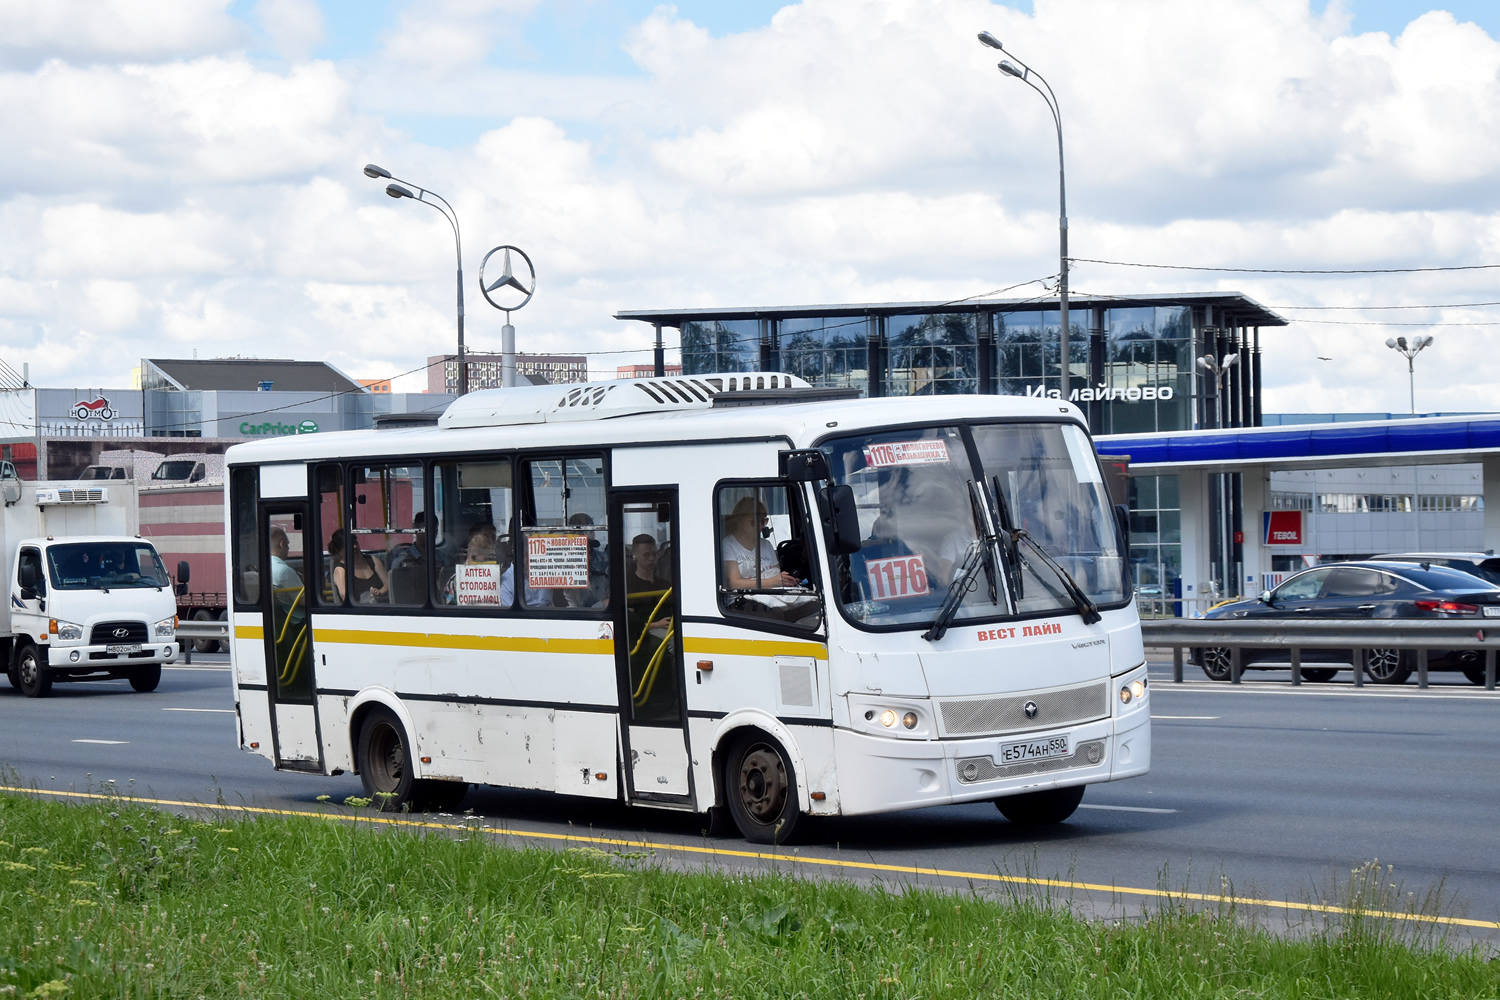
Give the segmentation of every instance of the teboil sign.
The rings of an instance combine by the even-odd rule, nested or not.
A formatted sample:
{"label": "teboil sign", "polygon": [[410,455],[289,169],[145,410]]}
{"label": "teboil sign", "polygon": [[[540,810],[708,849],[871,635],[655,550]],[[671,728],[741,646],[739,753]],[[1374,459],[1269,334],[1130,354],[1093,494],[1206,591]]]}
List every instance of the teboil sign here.
{"label": "teboil sign", "polygon": [[1300,545],[1303,541],[1303,511],[1271,511],[1263,513],[1264,536],[1262,541],[1267,545]]}

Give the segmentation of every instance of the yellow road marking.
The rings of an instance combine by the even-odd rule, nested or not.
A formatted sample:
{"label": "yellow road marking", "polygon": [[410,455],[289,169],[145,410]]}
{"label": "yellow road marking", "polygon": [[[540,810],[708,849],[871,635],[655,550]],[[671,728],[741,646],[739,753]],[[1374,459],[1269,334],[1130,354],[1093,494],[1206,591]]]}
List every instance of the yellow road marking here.
{"label": "yellow road marking", "polygon": [[825,661],[828,657],[826,645],[819,643],[740,639],[723,639],[699,637],[685,637],[683,650],[688,653],[702,653],[728,655],[773,656],[778,655],[811,657]]}
{"label": "yellow road marking", "polygon": [[[1157,897],[1223,905],[1254,906],[1298,912],[1355,915],[1355,910],[1334,904],[1307,903],[1203,893],[1180,892],[1064,880],[888,864],[715,847],[674,844],[624,838],[506,829],[484,826],[477,829],[496,836],[608,846],[717,857],[786,862],[817,867],[946,878],[1098,892],[1141,897]],[[475,826],[368,814],[349,815],[326,812],[246,806],[214,806],[198,802],[129,797],[125,800],[148,805],[217,810],[270,816],[314,818],[335,821],[376,823],[396,827],[473,832]],[[1358,916],[1405,920],[1430,924],[1500,930],[1500,921],[1361,909]],[[16,794],[35,794],[66,798],[119,801],[120,795],[58,790],[5,788],[0,791]]]}

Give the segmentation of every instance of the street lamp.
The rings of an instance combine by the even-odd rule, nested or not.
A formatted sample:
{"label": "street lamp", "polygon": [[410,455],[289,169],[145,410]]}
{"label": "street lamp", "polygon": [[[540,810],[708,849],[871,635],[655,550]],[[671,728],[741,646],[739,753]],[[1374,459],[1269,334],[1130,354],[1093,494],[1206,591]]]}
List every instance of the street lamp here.
{"label": "street lamp", "polygon": [[[1211,498],[1211,516],[1217,526],[1215,542],[1222,559],[1223,573],[1211,580],[1215,590],[1222,585],[1231,593],[1239,576],[1238,562],[1234,567],[1234,573],[1230,572],[1231,567],[1233,531],[1231,521],[1233,517],[1229,475],[1225,473],[1214,473],[1214,492]],[[1197,358],[1197,365],[1207,376],[1213,391],[1211,397],[1214,428],[1223,427],[1223,410],[1221,404],[1222,386],[1229,373],[1239,362],[1239,352],[1231,352],[1218,357],[1208,353]],[[1211,577],[1217,571],[1211,567]]]}
{"label": "street lamp", "polygon": [[1236,366],[1239,360],[1239,354],[1235,352],[1226,354],[1221,359],[1209,354],[1200,356],[1197,360],[1198,367],[1208,374],[1214,388],[1213,399],[1214,424],[1216,428],[1222,426],[1223,422],[1219,399],[1223,382],[1232,368]]}
{"label": "street lamp", "polygon": [[1409,379],[1410,407],[1411,415],[1415,416],[1414,393],[1414,357],[1424,349],[1432,344],[1434,340],[1432,335],[1416,337],[1409,343],[1406,337],[1389,338],[1384,342],[1388,348],[1395,350],[1408,360]]}
{"label": "street lamp", "polygon": [[387,195],[397,200],[407,198],[429,205],[440,212],[449,221],[455,236],[457,263],[457,387],[459,396],[468,393],[468,378],[464,338],[464,312],[461,241],[459,225],[456,214],[449,203],[439,195],[410,182],[394,177],[390,172],[375,164],[366,164],[362,171],[368,178],[392,180],[385,188]]}
{"label": "street lamp", "polygon": [[[1021,80],[1043,97],[1054,119],[1057,133],[1059,157],[1059,242],[1060,272],[1059,279],[1060,315],[1060,357],[1062,369],[1062,396],[1066,399],[1071,393],[1071,379],[1069,337],[1070,333],[1068,275],[1069,266],[1063,138],[1059,104],[1050,85],[1044,78],[1013,54],[1007,53],[1012,59],[1001,60],[997,65],[1002,74]],[[987,31],[981,31],[977,37],[982,44],[994,50],[1005,51],[1000,41]],[[1033,83],[1033,78],[1041,82],[1042,88]]]}

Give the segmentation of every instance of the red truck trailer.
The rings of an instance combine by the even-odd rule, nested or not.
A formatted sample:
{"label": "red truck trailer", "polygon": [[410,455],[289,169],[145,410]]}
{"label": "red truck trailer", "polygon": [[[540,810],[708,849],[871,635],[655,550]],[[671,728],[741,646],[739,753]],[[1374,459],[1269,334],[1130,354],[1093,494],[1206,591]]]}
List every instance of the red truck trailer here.
{"label": "red truck trailer", "polygon": [[[148,480],[139,484],[139,526],[141,535],[153,543],[166,565],[174,571],[181,560],[190,566],[188,586],[178,597],[178,616],[184,620],[227,620],[228,605],[225,569],[224,490],[222,484],[194,483],[190,485],[150,486]],[[218,640],[196,640],[194,650],[200,652],[214,652],[222,648]]]}

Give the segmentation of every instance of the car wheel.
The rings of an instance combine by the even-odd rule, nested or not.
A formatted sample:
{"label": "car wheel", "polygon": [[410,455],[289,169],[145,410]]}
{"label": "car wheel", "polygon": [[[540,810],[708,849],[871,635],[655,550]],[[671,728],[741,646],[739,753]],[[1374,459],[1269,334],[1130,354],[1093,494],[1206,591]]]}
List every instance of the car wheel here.
{"label": "car wheel", "polygon": [[1228,681],[1231,676],[1231,650],[1226,647],[1205,647],[1202,651],[1202,668],[1208,679],[1216,681]]}
{"label": "car wheel", "polygon": [[1485,671],[1483,667],[1463,668],[1463,674],[1468,681],[1473,684],[1483,686],[1485,683]]}
{"label": "car wheel", "polygon": [[53,681],[52,671],[47,665],[43,656],[34,646],[28,645],[23,647],[17,657],[15,670],[20,689],[25,696],[32,698],[44,697],[50,692]]}
{"label": "car wheel", "polygon": [[416,785],[410,766],[410,744],[403,727],[397,717],[386,708],[374,708],[365,718],[361,727],[358,745],[358,762],[363,786],[373,805],[383,811],[401,811],[411,804]]}
{"label": "car wheel", "polygon": [[155,664],[139,668],[128,677],[130,685],[134,691],[143,693],[155,691],[158,686],[162,675],[162,668],[160,664]]}
{"label": "car wheel", "polygon": [[1324,683],[1332,680],[1338,671],[1334,668],[1330,668],[1316,667],[1312,668],[1304,667],[1301,672],[1304,680],[1320,683]]}
{"label": "car wheel", "polygon": [[1388,648],[1373,648],[1368,651],[1366,661],[1366,674],[1373,683],[1396,685],[1404,684],[1412,673],[1411,660],[1413,655],[1410,651]]}
{"label": "car wheel", "polygon": [[1079,785],[1003,797],[995,800],[996,807],[1010,822],[1026,826],[1049,825],[1065,821],[1075,812],[1083,797],[1086,785]]}
{"label": "car wheel", "polygon": [[747,841],[766,844],[785,844],[792,837],[801,817],[795,773],[785,751],[776,740],[760,732],[747,731],[736,738],[727,757],[725,770],[726,798],[731,817]]}

